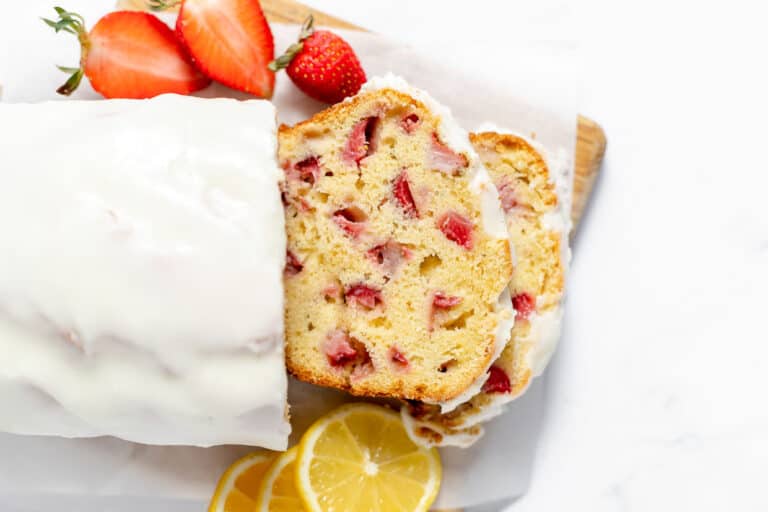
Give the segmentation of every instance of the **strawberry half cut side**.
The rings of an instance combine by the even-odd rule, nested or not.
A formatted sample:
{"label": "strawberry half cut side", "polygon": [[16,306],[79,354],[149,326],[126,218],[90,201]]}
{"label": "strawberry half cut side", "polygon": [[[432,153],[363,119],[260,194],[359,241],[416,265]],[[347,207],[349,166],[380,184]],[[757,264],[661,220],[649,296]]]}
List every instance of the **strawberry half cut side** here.
{"label": "strawberry half cut side", "polygon": [[164,93],[189,94],[207,86],[211,81],[195,68],[185,50],[176,39],[172,30],[154,15],[145,12],[129,11],[112,12],[101,18],[88,34],[82,16],[57,7],[58,20],[42,20],[57,32],[64,31],[75,35],[80,43],[81,51],[79,67],[73,68],[59,67],[72,75],[56,92],[68,96],[77,89],[83,76],[87,76],[94,89],[107,98],[147,99]]}
{"label": "strawberry half cut side", "polygon": [[254,0],[184,0],[177,19],[176,30],[196,65],[204,74],[227,86],[263,98],[271,98],[275,80],[274,72],[267,67],[274,57],[274,44],[273,35],[258,1]]}

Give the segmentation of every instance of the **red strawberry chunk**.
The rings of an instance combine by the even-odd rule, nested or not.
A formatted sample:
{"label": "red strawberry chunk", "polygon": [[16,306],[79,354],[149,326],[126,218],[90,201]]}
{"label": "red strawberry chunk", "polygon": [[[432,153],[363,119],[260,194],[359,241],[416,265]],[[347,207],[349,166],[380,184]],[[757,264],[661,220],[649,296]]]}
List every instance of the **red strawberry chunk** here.
{"label": "red strawberry chunk", "polygon": [[504,182],[497,186],[502,207],[505,212],[509,212],[518,205],[517,200],[514,188],[512,184],[508,182]]}
{"label": "red strawberry chunk", "polygon": [[367,215],[359,208],[355,206],[351,206],[337,211],[333,213],[333,221],[343,230],[349,235],[356,239],[365,229],[365,222],[367,219]]}
{"label": "red strawberry chunk", "polygon": [[401,127],[406,133],[411,134],[415,131],[421,121],[418,115],[413,113],[406,116],[401,120],[400,125]]}
{"label": "red strawberry chunk", "polygon": [[433,134],[431,147],[427,159],[427,164],[430,169],[434,169],[449,175],[456,175],[460,174],[461,169],[467,166],[468,162],[465,156],[454,151],[439,140],[437,134]]}
{"label": "red strawberry chunk", "polygon": [[322,293],[325,298],[334,299],[339,297],[341,290],[340,286],[336,283],[334,283],[329,285],[322,290]]}
{"label": "red strawberry chunk", "polygon": [[439,218],[437,223],[438,227],[448,239],[454,242],[467,250],[471,250],[473,246],[472,233],[474,226],[469,219],[455,212],[448,212]]}
{"label": "red strawberry chunk", "polygon": [[355,165],[359,166],[360,161],[374,152],[375,136],[375,131],[378,125],[379,117],[373,116],[357,122],[352,129],[346,145],[342,153],[342,158],[345,163],[350,166]]}
{"label": "red strawberry chunk", "polygon": [[463,302],[463,298],[456,296],[448,296],[441,292],[436,292],[433,296],[433,306],[438,309],[449,309]]}
{"label": "red strawberry chunk", "polygon": [[397,203],[403,210],[407,217],[415,218],[419,218],[419,213],[412,195],[406,171],[404,171],[393,181],[393,194]]}
{"label": "red strawberry chunk", "polygon": [[343,366],[355,360],[358,355],[357,351],[351,346],[349,334],[342,330],[334,330],[328,334],[323,344],[322,349],[330,364],[335,367]]}
{"label": "red strawberry chunk", "polygon": [[406,357],[395,345],[390,348],[389,355],[390,359],[395,366],[400,369],[406,369],[409,365],[408,359]]}
{"label": "red strawberry chunk", "polygon": [[286,262],[284,272],[286,276],[292,276],[297,274],[303,270],[303,265],[297,257],[291,251],[287,251],[286,256]]}
{"label": "red strawberry chunk", "polygon": [[511,383],[509,377],[503,369],[495,365],[490,367],[488,380],[483,384],[482,391],[486,393],[501,393],[506,394],[511,393]]}
{"label": "red strawberry chunk", "polygon": [[366,348],[360,343],[362,353],[357,362],[350,376],[350,381],[353,382],[361,380],[373,373],[375,369],[373,362]]}
{"label": "red strawberry chunk", "polygon": [[298,177],[303,181],[310,184],[314,184],[317,180],[321,171],[318,159],[314,156],[311,156],[295,164],[294,168],[298,173]]}
{"label": "red strawberry chunk", "polygon": [[535,311],[536,305],[536,298],[530,294],[524,292],[514,296],[512,299],[512,303],[516,313],[516,319],[527,319],[532,312]]}
{"label": "red strawberry chunk", "polygon": [[375,308],[383,303],[380,290],[371,287],[360,283],[349,286],[345,293],[346,300],[348,304],[356,303],[358,305],[366,309],[370,310]]}
{"label": "red strawberry chunk", "polygon": [[371,260],[382,266],[385,271],[390,274],[394,273],[400,265],[404,258],[406,260],[412,256],[411,251],[405,246],[393,240],[389,240],[385,243],[374,247],[365,253]]}

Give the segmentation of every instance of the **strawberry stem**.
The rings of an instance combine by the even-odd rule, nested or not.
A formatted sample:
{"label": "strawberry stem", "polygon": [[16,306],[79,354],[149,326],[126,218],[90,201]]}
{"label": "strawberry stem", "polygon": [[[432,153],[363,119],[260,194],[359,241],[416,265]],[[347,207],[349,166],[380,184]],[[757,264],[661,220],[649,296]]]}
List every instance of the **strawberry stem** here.
{"label": "strawberry stem", "polygon": [[58,20],[54,21],[46,18],[42,18],[43,22],[54,29],[56,33],[62,31],[70,33],[77,36],[81,49],[80,62],[78,68],[57,66],[60,70],[71,74],[65,83],[57,89],[57,93],[68,96],[77,89],[82,80],[90,44],[83,17],[76,13],[69,12],[60,7],[53,7],[59,17]]}
{"label": "strawberry stem", "polygon": [[303,42],[314,33],[314,19],[311,13],[303,22],[299,35],[298,42],[291,44],[283,54],[271,62],[268,66],[269,69],[275,72],[288,67],[295,56],[302,50],[304,45]]}

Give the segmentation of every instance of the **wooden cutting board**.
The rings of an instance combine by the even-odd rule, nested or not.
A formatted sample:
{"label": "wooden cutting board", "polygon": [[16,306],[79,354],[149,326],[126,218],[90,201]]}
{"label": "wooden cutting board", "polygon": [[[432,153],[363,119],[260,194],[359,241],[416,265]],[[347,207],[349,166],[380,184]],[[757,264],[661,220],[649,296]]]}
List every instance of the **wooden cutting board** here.
{"label": "wooden cutting board", "polygon": [[[571,214],[575,232],[590,198],[596,179],[599,173],[606,147],[606,136],[600,125],[585,116],[578,115],[577,142],[575,153],[574,193]],[[270,21],[301,24],[311,12],[315,18],[316,24],[340,28],[356,30],[366,30],[344,20],[324,13],[292,0],[261,0],[262,7],[267,17]],[[118,0],[118,4],[121,8],[138,9],[146,9],[146,0]]]}

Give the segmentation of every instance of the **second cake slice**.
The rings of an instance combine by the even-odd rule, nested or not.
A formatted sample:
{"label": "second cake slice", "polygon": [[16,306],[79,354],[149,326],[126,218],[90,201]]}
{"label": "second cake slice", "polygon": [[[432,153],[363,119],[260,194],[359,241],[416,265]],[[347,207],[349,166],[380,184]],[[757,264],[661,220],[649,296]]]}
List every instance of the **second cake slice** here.
{"label": "second cake slice", "polygon": [[498,196],[488,175],[468,141],[467,134],[452,121],[450,113],[422,92],[376,80],[357,96],[295,126],[280,128],[279,161],[286,174],[283,193],[288,241],[286,272],[286,357],[289,371],[304,381],[346,390],[356,395],[398,397],[440,404],[445,412],[476,393],[488,376],[487,370],[507,343],[513,319],[510,297],[505,291],[512,269],[508,237]]}

